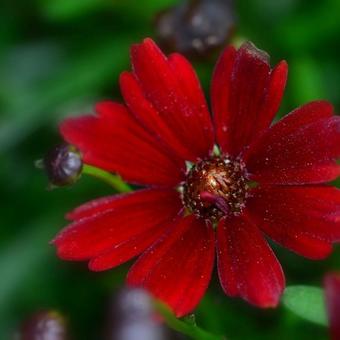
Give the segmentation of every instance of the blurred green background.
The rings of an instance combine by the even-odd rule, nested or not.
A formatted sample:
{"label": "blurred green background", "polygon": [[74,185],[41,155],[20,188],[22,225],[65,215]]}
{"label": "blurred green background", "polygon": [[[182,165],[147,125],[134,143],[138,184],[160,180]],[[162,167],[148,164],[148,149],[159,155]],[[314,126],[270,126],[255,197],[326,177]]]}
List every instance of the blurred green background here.
{"label": "blurred green background", "polygon": [[[140,41],[143,37],[156,35],[152,24],[155,13],[176,2],[171,0],[2,0],[0,15],[0,185],[1,191],[0,222],[0,339],[8,339],[21,320],[40,308],[55,308],[67,315],[74,339],[99,339],[104,322],[106,304],[113,291],[122,284],[129,264],[104,273],[90,273],[85,264],[63,262],[57,259],[53,248],[47,243],[65,223],[63,215],[74,207],[87,200],[111,193],[110,187],[93,179],[84,177],[75,185],[69,188],[46,191],[47,181],[42,172],[34,168],[34,162],[60,141],[56,126],[64,116],[90,112],[95,101],[105,98],[119,98],[118,79],[120,72],[129,68],[128,48],[131,43]],[[280,113],[285,113],[307,101],[321,98],[330,100],[340,112],[340,0],[247,0],[235,2],[238,20],[237,36],[251,40],[260,48],[269,52],[273,64],[285,58],[291,68],[285,97]],[[258,310],[239,300],[225,297],[220,289],[215,275],[208,292],[197,310],[197,323],[211,332],[224,334],[230,339],[327,339],[327,329],[302,320],[281,306],[275,310]],[[324,273],[332,269],[340,268],[340,246],[327,261],[308,261],[276,246],[276,251],[287,276],[287,284],[308,284],[321,285]],[[204,87],[208,91],[210,76],[214,61],[195,62]]]}

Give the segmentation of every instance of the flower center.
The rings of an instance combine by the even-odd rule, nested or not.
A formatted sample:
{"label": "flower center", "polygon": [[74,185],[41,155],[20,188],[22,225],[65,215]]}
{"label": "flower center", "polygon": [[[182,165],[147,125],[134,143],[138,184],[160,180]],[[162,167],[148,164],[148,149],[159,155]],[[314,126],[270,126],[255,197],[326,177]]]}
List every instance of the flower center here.
{"label": "flower center", "polygon": [[245,177],[245,165],[239,161],[226,156],[221,157],[215,156],[201,161],[197,163],[192,167],[187,175],[183,190],[182,200],[186,208],[196,216],[216,222],[223,216],[234,214],[235,215],[240,213],[244,207],[248,189],[247,181]]}

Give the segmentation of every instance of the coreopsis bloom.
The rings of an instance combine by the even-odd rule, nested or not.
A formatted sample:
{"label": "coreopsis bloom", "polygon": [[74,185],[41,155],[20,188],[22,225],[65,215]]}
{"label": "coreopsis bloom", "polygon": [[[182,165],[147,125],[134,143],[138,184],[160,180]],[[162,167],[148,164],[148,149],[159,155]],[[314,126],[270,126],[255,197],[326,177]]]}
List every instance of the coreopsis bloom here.
{"label": "coreopsis bloom", "polygon": [[131,286],[144,287],[169,305],[179,317],[192,311],[201,299],[209,284],[216,255],[219,278],[224,292],[230,296],[240,296],[251,304],[263,307],[276,306],[285,285],[284,274],[278,261],[266,240],[265,235],[292,251],[311,259],[322,259],[331,252],[332,242],[340,240],[340,191],[323,183],[336,179],[340,172],[340,168],[336,161],[340,154],[340,117],[333,116],[333,107],[325,101],[312,102],[296,109],[277,123],[270,125],[280,105],[287,77],[287,65],[284,60],[272,69],[267,55],[248,42],[237,50],[231,46],[224,51],[215,68],[211,89],[211,116],[196,74],[186,59],[177,53],[166,57],[150,38],[131,48],[132,72],[124,72],[119,79],[125,105],[110,101],[97,104],[96,114],[67,119],[61,123],[60,131],[66,141],[76,146],[82,153],[84,162],[118,174],[126,181],[144,187],[132,193],[104,197],[82,205],[66,216],[73,222],[54,239],[59,257],[66,260],[89,260],[89,268],[94,271],[108,270],[142,253],[129,272],[126,282]]}
{"label": "coreopsis bloom", "polygon": [[327,308],[330,327],[331,340],[336,340],[340,339],[340,273],[330,273],[326,275],[324,282],[325,290],[325,295]]}

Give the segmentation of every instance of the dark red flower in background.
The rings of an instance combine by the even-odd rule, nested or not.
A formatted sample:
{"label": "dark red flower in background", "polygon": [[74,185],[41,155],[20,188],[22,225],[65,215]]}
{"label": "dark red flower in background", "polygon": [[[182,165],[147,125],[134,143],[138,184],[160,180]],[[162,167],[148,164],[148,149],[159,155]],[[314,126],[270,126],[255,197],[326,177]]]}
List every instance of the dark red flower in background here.
{"label": "dark red flower in background", "polygon": [[326,303],[328,314],[330,330],[331,338],[332,340],[336,340],[340,339],[340,273],[328,273],[325,278],[324,282]]}
{"label": "dark red flower in background", "polygon": [[66,141],[78,147],[83,155],[84,162],[118,174],[128,182],[147,187],[136,192],[97,199],[76,209],[67,216],[73,223],[61,232],[54,241],[60,257],[67,260],[89,260],[89,269],[97,271],[110,269],[142,253],[130,270],[127,280],[129,285],[144,287],[171,306],[177,316],[185,315],[195,308],[208,286],[213,268],[216,250],[219,277],[223,289],[228,296],[240,296],[252,304],[262,307],[276,306],[285,285],[285,278],[280,265],[264,236],[268,236],[281,245],[307,258],[322,259],[331,252],[331,243],[340,240],[340,190],[323,184],[336,178],[340,172],[336,160],[340,155],[340,117],[333,116],[333,107],[325,101],[312,102],[296,109],[276,124],[269,126],[280,105],[287,77],[287,64],[283,61],[271,70],[268,55],[246,42],[237,52],[233,46],[226,49],[218,62],[213,76],[211,92],[212,119],[197,77],[188,61],[178,53],[165,57],[152,40],[147,39],[141,44],[133,46],[131,52],[133,71],[121,74],[120,83],[126,106],[112,102],[99,103],[96,107],[96,114],[66,119],[61,125],[61,132]]}

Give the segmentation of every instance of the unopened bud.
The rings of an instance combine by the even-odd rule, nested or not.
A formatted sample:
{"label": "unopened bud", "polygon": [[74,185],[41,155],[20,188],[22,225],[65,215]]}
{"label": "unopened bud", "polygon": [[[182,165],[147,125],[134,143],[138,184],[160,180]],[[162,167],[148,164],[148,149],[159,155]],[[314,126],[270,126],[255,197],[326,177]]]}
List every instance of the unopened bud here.
{"label": "unopened bud", "polygon": [[42,162],[43,167],[47,174],[49,180],[51,185],[58,186],[64,186],[72,184],[76,182],[80,176],[81,172],[82,172],[83,164],[80,152],[72,145],[66,144],[62,144],[52,149],[44,158]]}
{"label": "unopened bud", "polygon": [[218,50],[226,44],[234,32],[235,20],[233,0],[187,0],[174,7],[160,13],[156,19],[156,29],[160,44],[166,50],[170,52],[177,51],[190,57],[207,57],[213,52]]}
{"label": "unopened bud", "polygon": [[42,311],[35,314],[24,322],[20,330],[19,340],[64,340],[68,339],[67,334],[66,320],[58,313],[54,311]]}
{"label": "unopened bud", "polygon": [[137,288],[125,288],[116,295],[113,301],[110,314],[109,331],[108,340],[163,340],[167,339],[164,327],[156,318],[151,296],[145,290]]}

